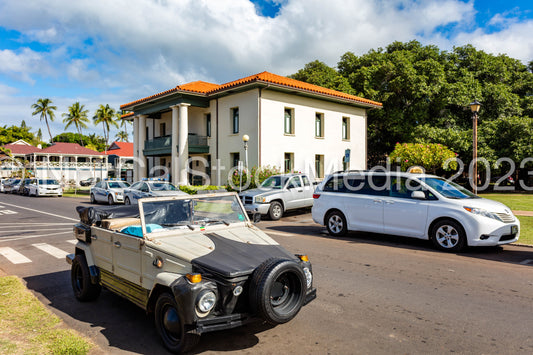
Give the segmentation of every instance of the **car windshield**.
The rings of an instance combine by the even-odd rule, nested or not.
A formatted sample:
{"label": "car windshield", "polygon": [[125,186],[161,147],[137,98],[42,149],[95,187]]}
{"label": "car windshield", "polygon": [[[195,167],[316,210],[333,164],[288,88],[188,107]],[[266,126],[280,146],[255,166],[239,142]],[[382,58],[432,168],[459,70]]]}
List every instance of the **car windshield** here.
{"label": "car windshield", "polygon": [[43,185],[59,185],[59,182],[57,180],[51,179],[39,179],[38,182],[38,184]]}
{"label": "car windshield", "polygon": [[118,181],[114,182],[108,182],[109,189],[110,188],[126,188],[130,186],[129,183]]}
{"label": "car windshield", "polygon": [[152,182],[154,183],[149,183],[150,187],[151,187],[152,191],[175,191],[179,190],[176,186],[170,183],[158,182]]}
{"label": "car windshield", "polygon": [[430,187],[437,191],[438,193],[447,198],[454,199],[461,199],[478,198],[476,195],[461,186],[450,181],[446,180],[442,178],[434,178],[426,177],[419,180],[421,180]]}
{"label": "car windshield", "polygon": [[288,179],[288,177],[284,176],[272,176],[268,178],[261,184],[262,189],[263,188],[272,188],[281,189],[286,183]]}
{"label": "car windshield", "polygon": [[140,204],[143,212],[146,231],[157,231],[163,229],[185,229],[194,230],[196,229],[203,230],[210,225],[221,224],[229,225],[232,223],[243,222],[247,220],[246,214],[243,210],[237,196],[233,194],[228,194],[205,197],[193,197],[165,199],[159,198],[147,201],[140,200]]}

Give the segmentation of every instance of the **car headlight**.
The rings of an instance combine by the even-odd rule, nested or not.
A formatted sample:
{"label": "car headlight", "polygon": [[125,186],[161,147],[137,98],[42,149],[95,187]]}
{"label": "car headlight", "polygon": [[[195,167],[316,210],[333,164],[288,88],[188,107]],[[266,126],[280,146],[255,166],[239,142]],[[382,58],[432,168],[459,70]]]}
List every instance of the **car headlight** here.
{"label": "car headlight", "polygon": [[120,197],[122,197],[122,193],[120,192],[115,192],[115,196]]}
{"label": "car headlight", "polygon": [[206,313],[212,310],[216,302],[216,296],[214,292],[210,290],[202,292],[197,302],[197,306],[198,310],[202,313]]}
{"label": "car headlight", "polygon": [[470,207],[464,206],[464,209],[467,211],[476,215],[482,216],[493,219],[498,221],[503,222],[499,216],[484,209],[480,208]]}
{"label": "car headlight", "polygon": [[303,270],[306,277],[306,285],[308,289],[312,286],[312,282],[313,278],[312,274],[309,269],[310,268],[304,267]]}
{"label": "car headlight", "polygon": [[254,199],[255,203],[265,203],[267,202],[267,198],[262,196],[256,196]]}

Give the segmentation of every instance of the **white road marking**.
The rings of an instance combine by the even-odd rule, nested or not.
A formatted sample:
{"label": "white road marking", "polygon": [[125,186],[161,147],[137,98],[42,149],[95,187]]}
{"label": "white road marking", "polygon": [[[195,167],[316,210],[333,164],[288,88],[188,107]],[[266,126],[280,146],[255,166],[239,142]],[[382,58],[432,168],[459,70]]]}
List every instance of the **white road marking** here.
{"label": "white road marking", "polygon": [[57,232],[46,234],[37,235],[25,236],[14,236],[7,239],[0,239],[0,243],[5,242],[19,240],[36,238],[62,234],[72,233],[72,229],[68,231],[61,232]]}
{"label": "white road marking", "polygon": [[263,231],[266,232],[268,234],[272,234],[282,236],[291,237],[296,235],[292,233],[279,232],[267,230]]}
{"label": "white road marking", "polygon": [[71,227],[67,229],[63,228],[57,229],[59,228],[50,228],[46,229],[38,228],[25,229],[18,227],[20,228],[10,230],[6,229],[0,231],[2,233],[17,232],[22,233],[22,232],[26,233],[33,232],[39,232],[58,231],[72,231]]}
{"label": "white road marking", "polygon": [[2,255],[6,258],[12,263],[15,264],[29,263],[32,261],[20,253],[19,253],[13,249],[8,247],[3,247],[1,248],[0,249],[0,255]]}
{"label": "white road marking", "polygon": [[75,245],[76,243],[77,245],[78,240],[76,239],[72,239],[74,240],[68,240],[67,242]]}
{"label": "white road marking", "polygon": [[521,262],[519,263],[523,265],[533,264],[533,259],[527,259]]}
{"label": "white road marking", "polygon": [[64,258],[65,258],[68,253],[58,248],[53,246],[46,243],[40,243],[36,244],[31,245],[51,255],[59,259]]}
{"label": "white road marking", "polygon": [[76,219],[59,215],[51,213],[38,210],[20,206],[3,202],[1,203],[12,207],[13,207],[27,210],[44,214],[73,221],[78,222],[78,219]]}
{"label": "white road marking", "polygon": [[0,223],[0,228],[2,228],[2,226],[24,225],[48,226],[49,225],[57,226],[62,225],[68,225],[72,226],[74,224],[70,223],[49,223],[29,222],[23,222],[19,223],[8,222],[4,223]]}

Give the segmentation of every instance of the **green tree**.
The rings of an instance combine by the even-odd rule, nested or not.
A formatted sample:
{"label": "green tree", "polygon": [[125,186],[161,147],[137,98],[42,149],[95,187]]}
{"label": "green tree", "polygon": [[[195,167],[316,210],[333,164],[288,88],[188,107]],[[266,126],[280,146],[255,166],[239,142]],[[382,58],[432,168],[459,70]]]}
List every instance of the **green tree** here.
{"label": "green tree", "polygon": [[30,132],[28,127],[24,128],[16,126],[12,126],[8,127],[4,126],[0,128],[0,143],[1,145],[10,143],[14,142],[18,140],[23,140],[31,144],[37,144],[40,142],[36,138],[32,132]]}
{"label": "green tree", "polygon": [[117,139],[119,141],[124,142],[128,142],[128,135],[127,131],[120,131],[116,134],[115,139]]}
{"label": "green tree", "polygon": [[80,104],[79,102],[76,102],[68,108],[69,112],[62,115],[64,118],[62,123],[66,123],[65,128],[66,130],[70,125],[74,124],[80,136],[80,145],[84,145],[81,139],[82,133],[82,128],[88,128],[87,124],[89,120],[87,116],[89,110],[85,110],[85,106]]}
{"label": "green tree", "polygon": [[306,64],[305,67],[294,74],[289,76],[291,78],[327,88],[348,93],[353,93],[353,90],[350,86],[348,80],[341,75],[334,69],[328,66],[324,63],[317,60],[316,61]]}
{"label": "green tree", "polygon": [[116,120],[118,117],[116,111],[107,104],[105,105],[100,105],[95,114],[93,118],[95,125],[102,123],[104,134],[104,138],[106,146],[107,147],[109,139],[109,135],[110,127],[113,126],[118,129],[118,124]]}
{"label": "green tree", "polygon": [[52,104],[52,100],[45,98],[40,98],[36,103],[32,105],[32,109],[34,109],[33,116],[40,115],[41,122],[44,118],[45,123],[46,123],[50,138],[50,141],[53,142],[53,140],[49,125],[48,120],[53,121],[55,117],[54,111],[58,108]]}

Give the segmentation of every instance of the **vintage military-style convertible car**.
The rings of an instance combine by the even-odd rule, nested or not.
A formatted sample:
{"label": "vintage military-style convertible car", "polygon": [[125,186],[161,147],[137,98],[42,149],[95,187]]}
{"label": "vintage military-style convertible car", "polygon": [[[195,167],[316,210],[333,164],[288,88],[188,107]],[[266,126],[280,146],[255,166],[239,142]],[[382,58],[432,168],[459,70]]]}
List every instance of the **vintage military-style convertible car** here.
{"label": "vintage military-style convertible car", "polygon": [[233,328],[254,320],[261,320],[276,324],[288,322],[300,311],[301,307],[316,298],[316,290],[313,286],[312,268],[307,256],[291,254],[251,223],[236,193],[222,193],[190,196],[161,197],[141,199],[138,205],[114,207],[77,207],[81,222],[73,226],[77,242],[74,254],[67,255],[67,261],[72,265],[71,279],[75,297],[81,301],[90,301],[98,298],[102,286],[124,297],[154,315],[155,326],[166,348],[177,353],[190,349],[197,343],[201,334],[213,331]]}

